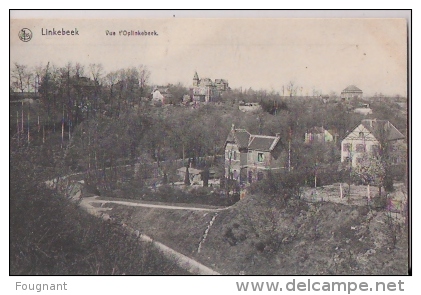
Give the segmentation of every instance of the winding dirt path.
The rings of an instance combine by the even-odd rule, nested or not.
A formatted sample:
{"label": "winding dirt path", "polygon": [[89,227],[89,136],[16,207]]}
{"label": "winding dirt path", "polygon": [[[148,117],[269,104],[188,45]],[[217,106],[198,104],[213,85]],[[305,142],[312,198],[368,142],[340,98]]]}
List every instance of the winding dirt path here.
{"label": "winding dirt path", "polygon": [[[221,274],[213,270],[191,258],[190,258],[155,240],[146,235],[142,234],[136,229],[129,227],[125,224],[122,224],[123,227],[143,241],[152,243],[157,248],[169,259],[173,261],[184,269],[193,274],[202,275],[219,275]],[[121,201],[97,200],[98,196],[96,196],[85,198],[80,198],[82,192],[78,191],[73,198],[76,199],[81,200],[80,206],[88,212],[105,220],[110,219],[110,215],[104,212],[113,209],[111,208],[94,207],[90,203],[112,203],[130,206],[139,206],[143,207],[183,210],[215,211],[219,209],[198,208],[190,207],[183,207],[160,205],[138,203]]]}
{"label": "winding dirt path", "polygon": [[143,203],[127,201],[111,200],[107,200],[97,199],[100,197],[96,196],[92,196],[94,197],[85,198],[83,199],[87,201],[85,202],[94,203],[110,203],[123,205],[135,207],[159,208],[161,209],[180,210],[202,211],[213,212],[214,212],[226,210],[231,207],[217,208],[213,208],[193,207],[185,206],[167,205],[153,204],[147,203]]}

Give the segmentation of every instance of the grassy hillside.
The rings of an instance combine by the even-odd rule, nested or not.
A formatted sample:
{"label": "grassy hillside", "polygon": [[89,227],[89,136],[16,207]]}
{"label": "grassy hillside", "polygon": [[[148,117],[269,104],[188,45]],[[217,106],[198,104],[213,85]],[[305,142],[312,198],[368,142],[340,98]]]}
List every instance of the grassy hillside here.
{"label": "grassy hillside", "polygon": [[10,213],[10,275],[129,275],[154,275],[187,274],[172,262],[168,262],[161,253],[147,243],[141,243],[133,236],[124,231],[121,226],[106,222],[90,215],[75,204],[54,191],[45,186],[33,168],[34,162],[32,156],[41,156],[27,148],[16,148],[11,152],[10,165],[10,193],[9,197]]}
{"label": "grassy hillside", "polygon": [[[406,231],[393,220],[389,220],[384,212],[371,211],[366,207],[350,206],[333,203],[320,203],[314,204],[293,200],[284,207],[275,199],[269,200],[255,196],[241,201],[235,209],[221,213],[215,221],[214,227],[210,232],[202,256],[205,260],[209,252],[218,251],[213,256],[217,260],[216,265],[224,265],[231,273],[262,274],[308,275],[319,274],[407,274],[407,242]],[[397,239],[395,244],[394,239],[395,234]]]}
{"label": "grassy hillside", "polygon": [[251,196],[242,200],[228,210],[219,211],[198,254],[198,246],[211,219],[216,214],[211,212],[205,213],[176,210],[150,209],[146,208],[136,209],[113,205],[113,213],[147,234],[187,255],[191,256],[206,265],[223,274],[277,274],[281,275],[348,274],[368,275],[407,274],[408,266],[408,243],[406,227],[384,211],[375,211],[366,206],[355,206],[333,203],[310,203],[300,200],[290,200],[285,203],[274,197]]}

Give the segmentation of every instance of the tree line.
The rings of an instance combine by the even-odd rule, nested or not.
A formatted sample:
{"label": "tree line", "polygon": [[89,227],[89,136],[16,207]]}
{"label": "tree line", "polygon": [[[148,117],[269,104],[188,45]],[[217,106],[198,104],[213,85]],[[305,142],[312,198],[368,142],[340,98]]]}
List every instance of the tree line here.
{"label": "tree line", "polygon": [[[122,160],[132,160],[130,162],[155,163],[165,170],[164,162],[168,160],[193,158],[223,154],[225,140],[233,123],[236,128],[243,128],[253,134],[275,135],[281,133],[281,144],[285,150],[290,149],[290,164],[295,169],[313,171],[321,164],[331,164],[339,161],[341,140],[360,123],[364,116],[353,112],[346,103],[322,103],[319,99],[300,97],[286,98],[273,91],[235,89],[223,93],[219,104],[210,104],[197,108],[185,107],[178,105],[184,94],[189,94],[189,89],[180,84],[169,86],[169,91],[173,93],[172,107],[156,107],[141,99],[151,94],[150,72],[145,65],[123,69],[106,73],[101,64],[91,64],[87,66],[69,63],[61,67],[50,64],[31,68],[15,63],[11,71],[11,91],[29,92],[33,91],[39,93],[41,119],[46,125],[53,124],[48,132],[61,132],[62,142],[66,148],[63,165],[73,171],[93,171],[120,166]],[[304,133],[313,126],[322,126],[326,129],[330,129],[338,134],[338,141],[330,145],[304,145]],[[393,105],[383,104],[374,115],[379,119],[386,119],[399,128],[404,128],[406,124],[405,118],[394,109]],[[252,113],[243,113],[238,110],[239,101],[260,103],[262,110]],[[41,129],[38,124],[37,133],[42,134]]]}

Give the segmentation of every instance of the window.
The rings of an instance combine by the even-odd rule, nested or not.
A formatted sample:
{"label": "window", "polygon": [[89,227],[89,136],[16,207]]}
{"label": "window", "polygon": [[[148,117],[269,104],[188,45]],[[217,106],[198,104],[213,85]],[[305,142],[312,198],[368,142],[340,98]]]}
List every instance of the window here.
{"label": "window", "polygon": [[363,144],[357,144],[356,147],[356,152],[365,152],[365,145]]}
{"label": "window", "polygon": [[351,149],[351,144],[349,143],[344,143],[343,146],[343,151],[350,151]]}
{"label": "window", "polygon": [[226,156],[227,159],[232,160],[236,160],[236,151],[228,150]]}
{"label": "window", "polygon": [[234,169],[233,174],[233,179],[238,180],[239,176],[239,174],[236,169],[235,171]]}
{"label": "window", "polygon": [[258,154],[257,158],[258,162],[263,162],[264,160],[264,154],[262,153],[258,153]]}
{"label": "window", "polygon": [[364,132],[359,132],[359,136],[360,138],[364,138]]}

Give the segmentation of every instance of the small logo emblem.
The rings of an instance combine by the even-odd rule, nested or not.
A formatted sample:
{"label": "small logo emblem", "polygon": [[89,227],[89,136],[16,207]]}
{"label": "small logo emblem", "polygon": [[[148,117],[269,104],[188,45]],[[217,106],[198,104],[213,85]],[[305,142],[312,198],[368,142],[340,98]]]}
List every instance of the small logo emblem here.
{"label": "small logo emblem", "polygon": [[28,42],[29,41],[32,39],[32,32],[31,30],[27,28],[24,28],[20,30],[18,35],[20,40],[24,42]]}

